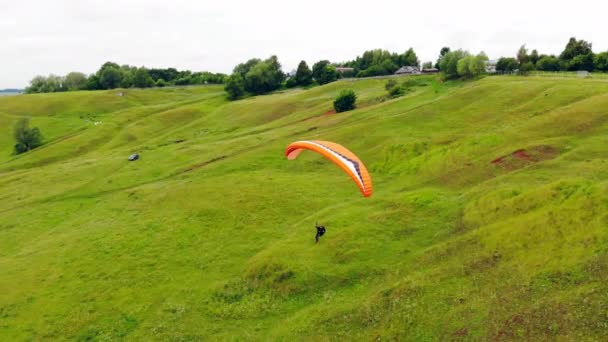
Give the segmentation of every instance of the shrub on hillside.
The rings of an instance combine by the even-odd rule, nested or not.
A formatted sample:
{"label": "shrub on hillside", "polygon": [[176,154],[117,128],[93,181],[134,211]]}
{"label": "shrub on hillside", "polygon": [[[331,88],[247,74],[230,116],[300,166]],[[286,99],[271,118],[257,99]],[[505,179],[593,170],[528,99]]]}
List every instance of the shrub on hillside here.
{"label": "shrub on hillside", "polygon": [[340,93],[333,103],[335,111],[338,113],[354,109],[356,106],[356,99],[357,97],[354,91],[349,89],[347,89],[340,92]]}
{"label": "shrub on hillside", "polygon": [[402,87],[403,86],[400,86],[396,80],[392,79],[391,79],[386,82],[385,87],[385,88],[388,92],[388,96],[391,98],[399,97],[399,96],[403,95],[404,91]]}
{"label": "shrub on hillside", "polygon": [[25,118],[22,118],[15,124],[14,129],[14,137],[16,141],[15,147],[15,154],[20,154],[28,151],[42,145],[43,136],[38,128],[29,128],[29,119]]}
{"label": "shrub on hillside", "polygon": [[389,97],[394,98],[401,96],[404,94],[404,89],[400,86],[394,86],[388,90]]}
{"label": "shrub on hillside", "polygon": [[393,88],[398,85],[397,81],[393,79],[389,79],[386,83],[385,85],[385,89],[388,91],[389,91]]}

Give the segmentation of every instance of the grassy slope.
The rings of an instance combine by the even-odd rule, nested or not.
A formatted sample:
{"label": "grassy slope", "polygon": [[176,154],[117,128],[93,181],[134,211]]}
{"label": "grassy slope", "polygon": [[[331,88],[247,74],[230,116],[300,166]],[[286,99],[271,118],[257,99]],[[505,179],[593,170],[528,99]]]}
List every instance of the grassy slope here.
{"label": "grassy slope", "polygon": [[[377,337],[407,339],[565,339],[605,337],[608,324],[608,247],[608,157],[608,82],[594,80],[498,77],[467,83],[419,86],[406,97],[382,102],[384,80],[343,81],[307,90],[299,90],[227,103],[219,86],[126,92],[121,98],[114,91],[19,96],[0,99],[0,335],[1,339],[198,339],[204,336],[229,339],[371,339]],[[284,147],[295,139],[334,140],[348,146],[366,162],[374,178],[375,194],[369,199],[362,198],[352,182],[334,166],[310,153],[288,163],[283,156]],[[28,114],[46,137],[49,144],[23,156],[10,156],[11,128],[19,116]],[[361,108],[347,113],[323,115],[331,110],[331,100],[341,89],[354,88],[360,96]],[[315,220],[325,223],[329,230],[319,246],[313,243]],[[135,163],[126,162],[126,157],[137,150],[143,158]],[[526,148],[528,161],[511,155]],[[499,164],[490,161],[506,156]]]}

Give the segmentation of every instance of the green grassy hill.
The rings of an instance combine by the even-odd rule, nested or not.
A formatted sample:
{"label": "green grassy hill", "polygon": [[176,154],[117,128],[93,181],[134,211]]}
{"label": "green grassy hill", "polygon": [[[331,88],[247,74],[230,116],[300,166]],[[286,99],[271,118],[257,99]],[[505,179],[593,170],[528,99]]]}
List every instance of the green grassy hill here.
{"label": "green grassy hill", "polygon": [[[201,340],[377,340],[556,340],[606,339],[608,327],[608,81],[497,76],[473,82],[440,83],[424,76],[401,98],[383,101],[385,80],[340,81],[325,86],[227,102],[223,90],[217,86],[148,90],[106,91],[0,97],[0,340]],[[332,140],[345,145],[366,162],[374,181],[374,195],[366,200],[345,174],[318,155],[309,152],[292,162],[283,156],[286,145],[298,139]],[[12,126],[23,115],[31,116],[31,126],[39,127],[48,142],[43,147],[19,156],[12,155]],[[357,111],[332,114],[332,99],[344,88],[353,88],[360,98]],[[314,221],[323,222],[329,229],[319,245],[314,245]],[[126,161],[133,151],[142,155],[138,162]]]}

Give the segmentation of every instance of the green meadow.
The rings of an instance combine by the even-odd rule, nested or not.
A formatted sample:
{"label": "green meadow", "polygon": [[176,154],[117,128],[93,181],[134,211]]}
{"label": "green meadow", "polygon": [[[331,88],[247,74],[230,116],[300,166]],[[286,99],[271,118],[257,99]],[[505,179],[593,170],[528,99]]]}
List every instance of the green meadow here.
{"label": "green meadow", "polygon": [[[308,89],[295,89],[229,103],[221,86],[208,86],[139,90],[88,91],[0,97],[0,341],[55,340],[148,340],[171,341],[224,340],[605,340],[608,335],[608,81],[602,79],[502,76],[466,82],[443,82],[429,76],[407,78],[411,90],[404,97],[385,99],[384,79],[344,80]],[[374,182],[374,195],[365,199],[350,178],[334,165],[311,151],[290,162],[283,156],[286,145],[300,139],[331,140],[348,147],[366,163]],[[13,156],[13,124],[26,115],[43,133],[46,145],[24,154]],[[331,101],[343,89],[354,89],[359,98],[357,110],[334,114]],[[317,246],[314,242],[316,220],[328,229]],[[140,153],[139,161],[127,162],[129,154]]]}

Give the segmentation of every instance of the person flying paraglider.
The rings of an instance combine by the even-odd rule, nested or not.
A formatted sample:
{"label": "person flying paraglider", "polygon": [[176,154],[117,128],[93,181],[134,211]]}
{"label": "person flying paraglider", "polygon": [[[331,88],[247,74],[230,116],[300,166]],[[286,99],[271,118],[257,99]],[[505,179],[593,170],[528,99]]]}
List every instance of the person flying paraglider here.
{"label": "person flying paraglider", "polygon": [[316,226],[317,232],[315,238],[316,243],[320,243],[319,242],[320,237],[324,235],[326,231],[326,228],[322,225],[318,225],[318,223],[315,223],[315,228]]}

